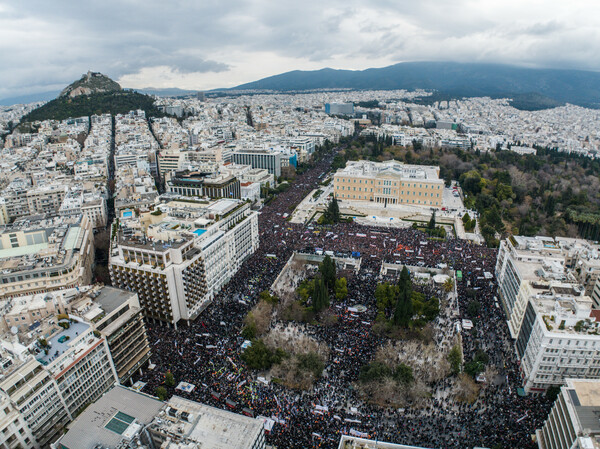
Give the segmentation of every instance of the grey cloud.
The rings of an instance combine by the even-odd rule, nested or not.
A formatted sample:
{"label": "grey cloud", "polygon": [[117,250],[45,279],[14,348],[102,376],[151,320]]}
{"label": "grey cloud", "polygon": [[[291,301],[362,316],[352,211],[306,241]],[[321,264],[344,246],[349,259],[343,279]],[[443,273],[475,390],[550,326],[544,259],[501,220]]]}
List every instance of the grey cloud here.
{"label": "grey cloud", "polygon": [[[227,1],[89,0],[74,5],[71,0],[23,0],[19,2],[0,0],[0,5],[4,10],[0,18],[0,97],[18,95],[34,89],[46,90],[45,86],[67,84],[89,69],[101,71],[114,78],[138,73],[145,68],[168,66],[175,74],[222,73],[224,80],[236,61],[224,59],[229,52],[268,53],[287,58],[330,64],[333,59],[388,59],[390,64],[398,61],[444,59],[600,69],[597,29],[598,16],[592,12],[577,19],[582,23],[570,23],[568,18],[553,19],[551,6],[539,12],[518,13],[521,3],[505,1],[502,8],[487,8],[468,0],[379,0],[368,2],[353,0],[304,1],[232,0]],[[290,66],[289,70],[302,67]]]}

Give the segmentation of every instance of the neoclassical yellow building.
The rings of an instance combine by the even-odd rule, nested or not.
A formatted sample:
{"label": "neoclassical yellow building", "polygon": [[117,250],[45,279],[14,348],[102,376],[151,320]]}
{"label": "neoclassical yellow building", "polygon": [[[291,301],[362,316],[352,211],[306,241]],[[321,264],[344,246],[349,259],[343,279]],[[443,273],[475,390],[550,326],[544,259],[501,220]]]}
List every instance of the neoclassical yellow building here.
{"label": "neoclassical yellow building", "polygon": [[349,201],[373,202],[388,205],[405,205],[441,208],[443,203],[444,180],[439,178],[439,167],[435,166],[409,165],[392,160],[380,163],[368,161],[349,161],[345,168],[338,170],[335,174],[333,179],[334,193],[337,199]]}

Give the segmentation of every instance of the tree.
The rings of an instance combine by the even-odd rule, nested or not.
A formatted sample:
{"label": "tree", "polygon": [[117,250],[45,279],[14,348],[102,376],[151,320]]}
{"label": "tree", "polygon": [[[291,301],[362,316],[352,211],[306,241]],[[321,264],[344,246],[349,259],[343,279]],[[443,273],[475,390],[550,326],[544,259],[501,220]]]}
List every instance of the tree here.
{"label": "tree", "polygon": [[269,291],[268,290],[264,290],[259,294],[259,298],[270,304],[275,305],[279,302],[279,298],[275,295],[271,295]]}
{"label": "tree", "polygon": [[413,315],[412,288],[412,284],[410,279],[410,275],[405,265],[401,272],[401,273],[398,285],[398,290],[396,298],[396,305],[393,318],[393,324],[407,328]]}
{"label": "tree", "polygon": [[301,354],[297,356],[298,362],[298,368],[302,370],[312,372],[315,378],[319,378],[322,373],[324,368],[324,364],[316,352],[310,352],[305,354]]}
{"label": "tree", "polygon": [[283,358],[287,356],[284,350],[278,349],[274,351],[267,347],[262,340],[252,340],[252,345],[246,348],[242,354],[242,359],[250,368],[258,370],[268,370],[275,364],[280,363]]}
{"label": "tree", "polygon": [[477,317],[481,308],[481,304],[478,300],[474,300],[469,302],[467,306],[467,310],[466,310],[468,315],[473,318]]}
{"label": "tree", "polygon": [[246,340],[250,340],[256,337],[257,331],[256,323],[253,320],[243,327],[245,328],[242,329],[241,336]]}
{"label": "tree", "polygon": [[342,277],[342,278],[336,280],[335,283],[335,295],[338,300],[342,300],[346,298],[348,294],[347,283],[346,278]]}
{"label": "tree", "polygon": [[384,313],[387,308],[393,305],[395,299],[396,293],[396,287],[387,283],[382,283],[377,285],[375,292],[375,295],[378,312]]}
{"label": "tree", "polygon": [[450,364],[451,369],[454,374],[458,374],[460,371],[462,360],[461,352],[458,344],[455,344],[450,351],[447,357]]}
{"label": "tree", "polygon": [[173,374],[169,371],[167,371],[165,375],[165,385],[172,387],[175,385],[175,380]]}
{"label": "tree", "polygon": [[317,313],[329,306],[329,294],[327,289],[326,284],[323,278],[318,278],[315,282],[315,291],[313,295],[313,300],[312,304],[314,312]]}
{"label": "tree", "polygon": [[435,217],[436,213],[434,210],[433,212],[430,219],[430,220],[428,224],[428,229],[432,230],[435,229],[436,225],[436,219]]}
{"label": "tree", "polygon": [[443,285],[444,291],[448,293],[452,291],[454,287],[454,281],[452,278],[448,277],[444,282]]}
{"label": "tree", "polygon": [[156,388],[155,393],[157,397],[158,397],[160,401],[165,401],[167,397],[167,391],[164,387],[160,386]]}
{"label": "tree", "polygon": [[319,266],[319,270],[325,283],[327,289],[332,289],[335,287],[336,277],[336,268],[335,263],[332,258],[327,254]]}
{"label": "tree", "polygon": [[406,385],[410,384],[414,381],[413,370],[411,367],[403,363],[402,363],[396,367],[394,374],[394,378],[398,381]]}
{"label": "tree", "polygon": [[489,356],[483,351],[479,349],[476,353],[473,360],[465,364],[464,371],[472,377],[476,379],[477,375],[484,371],[486,365],[489,361]]}
{"label": "tree", "polygon": [[334,196],[329,203],[327,209],[323,215],[325,224],[339,223],[341,218],[339,209],[339,205],[337,200],[335,196]]}
{"label": "tree", "polygon": [[376,380],[379,380],[392,375],[392,370],[388,366],[383,363],[379,362],[372,362],[372,363],[365,365],[361,367],[359,375],[359,380],[364,383]]}

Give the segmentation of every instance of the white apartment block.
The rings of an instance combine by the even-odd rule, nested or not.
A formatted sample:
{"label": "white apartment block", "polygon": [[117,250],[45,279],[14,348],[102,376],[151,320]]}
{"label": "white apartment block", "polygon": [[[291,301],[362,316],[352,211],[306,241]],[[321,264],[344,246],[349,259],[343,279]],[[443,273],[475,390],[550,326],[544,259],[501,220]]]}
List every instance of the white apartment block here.
{"label": "white apartment block", "polygon": [[46,447],[60,435],[65,427],[85,407],[96,400],[113,385],[118,382],[117,374],[105,335],[97,331],[91,322],[72,314],[60,314],[38,321],[35,327],[6,334],[0,342],[1,366],[0,393],[5,396],[23,421],[33,438],[31,443],[21,447]]}
{"label": "white apartment block", "polygon": [[[506,315],[512,337],[517,338],[513,324],[521,321],[526,303],[527,295],[520,290],[525,281],[549,281],[575,283],[581,284],[586,295],[591,296],[600,272],[600,246],[584,240],[559,237],[555,238],[538,236],[533,237],[512,236],[501,242],[496,263],[496,274],[501,302]],[[518,315],[513,318],[515,311]]]}
{"label": "white apartment block", "polygon": [[516,351],[521,360],[520,369],[525,391],[530,392],[543,392],[550,386],[562,384],[565,378],[569,377],[585,379],[600,379],[600,337],[598,333],[600,326],[591,310],[591,298],[579,294],[571,285],[551,285],[549,288],[535,285],[533,295],[529,299],[516,341]]}
{"label": "white apartment block", "polygon": [[600,381],[594,380],[567,379],[551,410],[547,419],[541,429],[536,430],[536,435],[539,449],[597,449],[600,444],[600,423],[598,419],[600,412]]}
{"label": "white apartment block", "polygon": [[39,448],[35,440],[23,418],[14,407],[6,395],[0,393],[0,447],[8,449],[19,448]]}
{"label": "white apartment block", "polygon": [[105,198],[98,193],[89,192],[85,193],[78,189],[70,192],[65,198],[59,210],[59,214],[64,217],[85,214],[94,229],[104,228],[107,224],[108,218]]}
{"label": "white apartment block", "polygon": [[50,347],[47,353],[40,353],[36,359],[52,374],[58,386],[59,391],[68,411],[71,416],[75,415],[89,403],[94,401],[118,381],[117,373],[112,361],[108,345],[104,337],[95,335],[93,326],[81,319],[70,315],[70,323],[68,329],[59,328],[46,339]]}
{"label": "white apartment block", "polygon": [[13,219],[24,216],[35,214],[57,214],[68,191],[68,187],[63,183],[54,183],[38,186],[32,186],[30,182],[25,182],[21,184],[16,183],[4,191],[3,194],[7,215],[9,219]]}
{"label": "white apartment block", "polygon": [[521,360],[520,369],[525,390],[529,392],[541,392],[554,385],[560,385],[566,377],[591,378],[600,378],[600,339],[597,318],[600,317],[580,280],[580,274],[571,268],[573,260],[579,260],[582,254],[594,247],[586,242],[573,239],[554,239],[543,237],[524,237],[514,236],[501,243],[496,268],[496,273],[501,304],[506,314],[510,333],[515,340],[516,351]]}
{"label": "white apartment block", "polygon": [[42,215],[23,218],[10,225],[0,228],[0,297],[11,297],[44,292],[90,284],[94,257],[94,247],[92,225],[86,216],[60,217],[46,218]]}
{"label": "white apartment block", "polygon": [[175,199],[156,206],[155,210],[114,226],[109,267],[113,284],[121,288],[137,292],[143,309],[147,317],[175,325],[180,320],[194,320],[222,287],[234,276],[242,262],[258,248],[258,218],[256,212],[252,212],[248,203],[237,200],[223,199],[213,202],[188,200],[177,202],[178,197],[164,195],[165,200]]}
{"label": "white apartment block", "polygon": [[57,383],[49,371],[33,358],[29,358],[26,362],[17,367],[13,372],[6,372],[6,376],[0,383],[0,388],[7,397],[26,423],[28,429],[32,434],[35,447],[45,446],[59,436],[63,427],[72,419],[60,394]]}

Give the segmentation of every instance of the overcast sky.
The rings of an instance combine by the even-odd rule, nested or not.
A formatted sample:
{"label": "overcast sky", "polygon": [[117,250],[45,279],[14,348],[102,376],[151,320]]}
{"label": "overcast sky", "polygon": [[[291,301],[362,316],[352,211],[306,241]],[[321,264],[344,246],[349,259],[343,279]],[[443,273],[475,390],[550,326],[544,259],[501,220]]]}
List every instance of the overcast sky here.
{"label": "overcast sky", "polygon": [[594,0],[303,0],[258,0],[252,1],[230,0],[82,0],[0,0],[0,98],[60,89],[90,70],[103,72],[126,87],[175,87],[198,90],[233,86],[291,70],[324,68],[361,69],[384,66],[403,61],[432,60],[509,63],[527,66],[600,70],[600,1]]}

